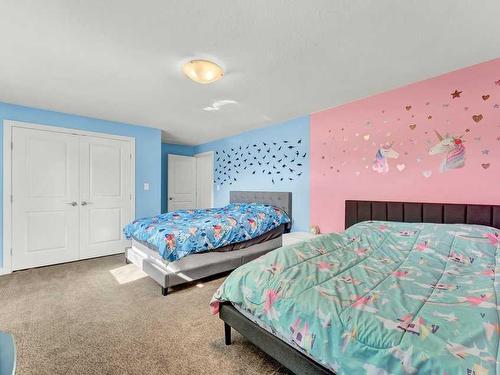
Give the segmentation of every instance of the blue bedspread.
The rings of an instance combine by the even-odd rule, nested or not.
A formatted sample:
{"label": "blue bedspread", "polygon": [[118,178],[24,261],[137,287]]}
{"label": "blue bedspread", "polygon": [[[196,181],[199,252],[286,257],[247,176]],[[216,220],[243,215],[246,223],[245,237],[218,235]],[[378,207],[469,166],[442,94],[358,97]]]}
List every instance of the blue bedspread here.
{"label": "blue bedspread", "polygon": [[253,203],[249,204],[230,204],[222,208],[183,210],[175,211],[148,218],[138,219],[124,227],[126,237],[145,242],[155,248],[165,260],[174,261],[190,254],[201,252],[252,239],[278,227],[279,225],[290,222],[288,215],[278,208],[266,205]]}

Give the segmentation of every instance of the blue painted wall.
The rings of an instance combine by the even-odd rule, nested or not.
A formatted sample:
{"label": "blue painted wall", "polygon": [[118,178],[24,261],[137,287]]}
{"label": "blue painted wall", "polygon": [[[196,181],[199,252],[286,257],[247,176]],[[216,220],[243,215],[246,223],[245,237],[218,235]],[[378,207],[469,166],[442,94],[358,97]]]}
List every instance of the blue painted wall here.
{"label": "blue painted wall", "polygon": [[[159,213],[161,208],[161,131],[157,129],[107,121],[26,107],[8,104],[0,102],[0,121],[2,128],[0,135],[0,212],[3,208],[3,120],[14,120],[61,127],[133,137],[135,138],[136,150],[136,163],[135,167],[136,179],[136,217],[155,215]],[[0,215],[0,269],[3,255],[2,246],[3,242],[2,223],[3,215]],[[143,187],[144,182],[150,183],[150,191],[144,191]]]}
{"label": "blue painted wall", "polygon": [[216,151],[214,170],[215,183],[214,190],[214,203],[216,207],[228,204],[229,200],[229,191],[233,190],[278,191],[292,191],[293,209],[293,231],[307,231],[309,226],[310,210],[310,181],[309,170],[310,118],[307,116],[288,121],[284,123],[243,133],[239,135],[201,145],[195,147],[195,153],[210,151]]}
{"label": "blue painted wall", "polygon": [[195,153],[195,147],[193,146],[178,145],[174,144],[163,143],[161,147],[161,213],[167,212],[168,194],[167,187],[168,189],[168,154],[172,154],[186,156],[193,156]]}

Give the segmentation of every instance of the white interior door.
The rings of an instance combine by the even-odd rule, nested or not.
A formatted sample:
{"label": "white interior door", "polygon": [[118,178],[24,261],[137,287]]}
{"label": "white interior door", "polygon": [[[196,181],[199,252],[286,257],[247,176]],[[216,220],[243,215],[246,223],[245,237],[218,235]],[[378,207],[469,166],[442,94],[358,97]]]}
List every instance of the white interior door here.
{"label": "white interior door", "polygon": [[79,188],[78,184],[79,178],[78,151],[79,137],[76,135],[13,127],[12,132],[13,151],[12,155],[12,269],[15,270],[75,260],[79,258]]}
{"label": "white interior door", "polygon": [[208,152],[195,155],[196,161],[196,184],[197,208],[212,208],[213,206],[213,152]]}
{"label": "white interior door", "polygon": [[132,219],[131,210],[132,195],[131,166],[132,162],[131,143],[126,141],[87,136],[80,136],[80,259],[106,255],[122,252],[128,243],[123,234],[122,229]]}
{"label": "white interior door", "polygon": [[189,209],[196,208],[196,159],[193,157],[174,155],[168,155],[168,211],[173,211],[181,209]]}

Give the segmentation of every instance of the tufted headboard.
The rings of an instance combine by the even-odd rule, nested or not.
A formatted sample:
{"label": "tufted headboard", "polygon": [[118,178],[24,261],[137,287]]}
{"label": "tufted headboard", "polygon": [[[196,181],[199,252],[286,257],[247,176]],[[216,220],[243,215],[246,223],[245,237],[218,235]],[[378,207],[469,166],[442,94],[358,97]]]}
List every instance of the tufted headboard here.
{"label": "tufted headboard", "polygon": [[394,202],[377,201],[367,201],[347,200],[345,203],[345,229],[361,221],[373,220],[411,222],[448,223],[477,224],[495,227],[500,229],[500,205],[494,205],[459,204],[439,203]]}
{"label": "tufted headboard", "polygon": [[279,208],[285,211],[291,220],[293,220],[292,215],[292,192],[271,192],[249,191],[230,191],[230,203],[259,203],[271,205]]}

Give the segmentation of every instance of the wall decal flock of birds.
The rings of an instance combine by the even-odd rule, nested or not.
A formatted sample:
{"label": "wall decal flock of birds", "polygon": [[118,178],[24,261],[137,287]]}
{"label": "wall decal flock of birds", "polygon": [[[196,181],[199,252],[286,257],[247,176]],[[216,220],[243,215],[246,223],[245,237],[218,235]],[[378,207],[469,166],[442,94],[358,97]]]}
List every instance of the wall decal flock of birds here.
{"label": "wall decal flock of birds", "polygon": [[308,155],[307,147],[303,142],[301,138],[295,141],[283,140],[277,142],[269,141],[264,141],[230,147],[215,152],[215,172],[214,183],[222,185],[226,184],[231,185],[237,182],[240,177],[244,175],[263,175],[269,178],[273,185],[282,182],[291,182],[302,176],[303,172],[304,162]]}

